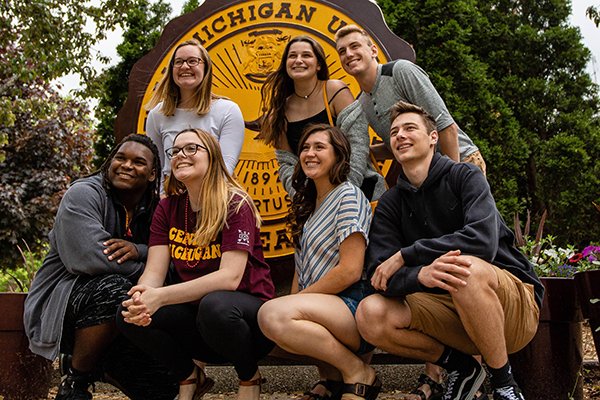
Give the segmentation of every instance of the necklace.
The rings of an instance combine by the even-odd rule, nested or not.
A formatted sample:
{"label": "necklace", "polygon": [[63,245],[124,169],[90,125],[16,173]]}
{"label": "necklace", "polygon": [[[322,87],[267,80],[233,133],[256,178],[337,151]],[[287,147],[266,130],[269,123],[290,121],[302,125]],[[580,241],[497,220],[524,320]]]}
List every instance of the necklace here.
{"label": "necklace", "polygon": [[[188,211],[189,197],[189,193],[186,197],[184,213],[185,222],[184,223],[184,229],[186,234],[189,233],[188,230]],[[190,264],[189,259],[185,261],[188,268],[193,268],[197,266],[201,260],[197,260],[194,264]],[[190,257],[192,253],[193,255],[193,252],[191,252]]]}
{"label": "necklace", "polygon": [[315,84],[315,85],[311,91],[308,95],[304,95],[304,96],[297,94],[295,90],[294,89],[294,94],[298,97],[303,99],[306,100],[313,94],[317,87],[319,82],[319,80],[317,80]]}
{"label": "necklace", "polygon": [[337,187],[338,186],[334,186],[331,188],[326,192],[322,195],[321,196],[317,196],[316,202],[320,204],[324,199],[331,191]]}
{"label": "necklace", "polygon": [[124,236],[127,237],[131,237],[133,236],[130,228],[130,220],[128,211],[125,208],[126,213],[125,214],[125,229]]}

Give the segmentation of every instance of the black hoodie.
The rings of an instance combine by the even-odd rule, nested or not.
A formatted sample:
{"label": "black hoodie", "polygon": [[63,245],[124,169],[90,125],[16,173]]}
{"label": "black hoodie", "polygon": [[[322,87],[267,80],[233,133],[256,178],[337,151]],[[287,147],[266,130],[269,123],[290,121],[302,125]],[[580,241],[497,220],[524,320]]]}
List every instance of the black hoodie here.
{"label": "black hoodie", "polygon": [[442,289],[429,289],[419,284],[417,276],[422,267],[430,264],[436,259],[451,250],[461,250],[461,254],[475,256],[511,273],[523,282],[534,285],[536,301],[540,309],[544,289],[528,260],[514,245],[514,235],[499,214],[486,179],[478,168],[468,163],[457,163],[436,153],[429,168],[428,176],[419,188],[414,187],[401,172],[397,185],[390,189],[380,198],[371,227],[366,258],[367,273],[370,278],[379,265],[400,250],[405,263],[389,280],[387,289],[383,294],[387,296],[400,296],[423,291],[440,293]]}

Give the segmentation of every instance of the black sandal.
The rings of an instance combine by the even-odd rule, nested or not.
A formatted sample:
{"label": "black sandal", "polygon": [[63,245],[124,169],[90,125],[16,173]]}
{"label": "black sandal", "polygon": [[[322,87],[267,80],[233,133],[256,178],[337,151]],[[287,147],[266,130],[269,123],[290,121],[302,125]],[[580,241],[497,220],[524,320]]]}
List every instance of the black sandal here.
{"label": "black sandal", "polygon": [[[421,400],[441,400],[444,392],[443,386],[425,374],[421,374],[418,379],[418,385],[415,389],[410,392],[410,394],[414,394],[419,396]],[[422,389],[420,388],[424,385],[429,385],[431,393],[429,399]]]}
{"label": "black sandal", "polygon": [[344,383],[342,390],[342,394],[352,394],[365,399],[366,400],[375,400],[381,390],[382,383],[377,375],[372,384],[368,385],[363,383],[359,383],[349,384]]}
{"label": "black sandal", "polygon": [[322,395],[320,394],[314,393],[313,391],[318,385],[322,386],[326,388],[326,391],[331,392],[326,380],[321,380],[317,382],[316,382],[309,391],[304,392],[304,397],[301,398],[301,400],[330,400],[331,396],[327,394]]}

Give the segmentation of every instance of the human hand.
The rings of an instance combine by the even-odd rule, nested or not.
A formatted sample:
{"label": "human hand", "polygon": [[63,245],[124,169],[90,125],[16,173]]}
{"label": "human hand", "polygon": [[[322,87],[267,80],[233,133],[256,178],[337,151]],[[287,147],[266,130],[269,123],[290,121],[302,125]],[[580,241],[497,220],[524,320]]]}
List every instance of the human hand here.
{"label": "human hand", "polygon": [[419,272],[418,279],[421,284],[429,288],[437,287],[452,292],[457,292],[462,287],[466,286],[467,282],[464,279],[470,276],[471,272],[467,269],[472,265],[469,259],[460,255],[460,250],[452,250],[438,258],[431,264],[422,268]]}
{"label": "human hand", "polygon": [[404,265],[404,261],[400,251],[399,251],[393,255],[377,267],[371,279],[371,283],[373,287],[377,290],[385,291],[387,288],[387,284],[390,278]]}
{"label": "human hand", "polygon": [[122,306],[128,309],[122,312],[123,317],[126,322],[141,326],[148,326],[151,322],[151,317],[160,307],[159,296],[158,289],[149,287],[144,285],[136,285],[127,293],[132,297],[122,302]]}
{"label": "human hand", "polygon": [[135,260],[139,257],[139,254],[136,246],[132,243],[124,239],[120,239],[112,238],[102,243],[108,247],[102,252],[107,255],[108,255],[108,259],[112,261],[112,260],[117,259],[117,263],[120,264],[130,259]]}

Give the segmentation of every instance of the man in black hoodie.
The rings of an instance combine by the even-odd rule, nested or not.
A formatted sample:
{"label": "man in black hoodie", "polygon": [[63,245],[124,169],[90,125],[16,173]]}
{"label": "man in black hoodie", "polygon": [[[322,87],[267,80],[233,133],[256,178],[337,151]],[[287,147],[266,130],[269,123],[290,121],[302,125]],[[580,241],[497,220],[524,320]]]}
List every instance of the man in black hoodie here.
{"label": "man in black hoodie", "polygon": [[514,245],[514,236],[500,216],[486,180],[478,168],[466,163],[456,163],[434,152],[438,138],[434,119],[421,108],[400,101],[391,108],[391,147],[395,157],[403,168],[398,183],[381,197],[372,222],[366,259],[366,267],[373,286],[379,293],[362,300],[356,315],[359,330],[367,341],[391,353],[431,362],[447,370],[448,376],[444,400],[471,400],[485,377],[485,371],[471,355],[481,354],[489,367],[495,400],[524,398],[512,375],[507,355],[524,347],[533,337],[537,329],[543,289],[529,262]]}

